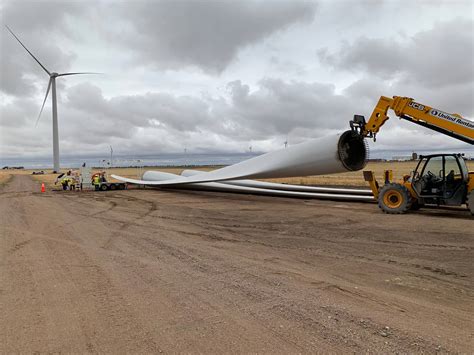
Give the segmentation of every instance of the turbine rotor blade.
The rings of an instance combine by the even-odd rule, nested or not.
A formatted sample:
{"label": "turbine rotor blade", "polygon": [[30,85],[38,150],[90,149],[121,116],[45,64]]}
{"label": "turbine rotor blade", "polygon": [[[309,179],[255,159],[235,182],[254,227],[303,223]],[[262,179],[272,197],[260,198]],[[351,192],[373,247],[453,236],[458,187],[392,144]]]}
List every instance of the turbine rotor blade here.
{"label": "turbine rotor blade", "polygon": [[8,26],[5,26],[7,29],[15,38],[21,45],[33,58],[43,69],[44,70],[45,70],[48,75],[52,75],[51,74],[43,65],[27,48],[13,32]]}
{"label": "turbine rotor blade", "polygon": [[87,74],[96,75],[100,75],[104,73],[88,72],[74,72],[70,73],[64,73],[56,75],[59,77],[61,76],[76,75],[80,75]]}
{"label": "turbine rotor blade", "polygon": [[45,105],[45,103],[47,99],[51,86],[51,83],[53,79],[50,79],[48,85],[45,97],[39,114],[36,122],[35,127],[36,127],[38,123],[41,116],[41,114]]}

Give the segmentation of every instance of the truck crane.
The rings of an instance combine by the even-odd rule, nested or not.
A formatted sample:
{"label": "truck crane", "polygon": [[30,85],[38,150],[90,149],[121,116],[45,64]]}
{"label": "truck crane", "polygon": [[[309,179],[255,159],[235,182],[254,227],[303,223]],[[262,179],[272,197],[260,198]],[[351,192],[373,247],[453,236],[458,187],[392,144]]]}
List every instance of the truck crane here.
{"label": "truck crane", "polygon": [[[392,170],[385,171],[384,184],[379,184],[372,171],[364,171],[364,178],[369,184],[380,208],[386,213],[393,214],[398,214],[421,208],[426,204],[459,206],[465,204],[474,216],[474,172],[469,172],[463,154],[435,154],[420,156],[419,161],[414,171],[409,175],[405,175],[400,182],[392,182]],[[395,96],[392,98],[381,96],[368,121],[361,115],[354,115],[354,119],[350,123],[351,129],[363,137],[376,139],[376,135],[385,122],[389,119],[388,110],[392,110],[399,118],[428,128],[470,144],[474,146],[474,123],[458,114],[451,114],[414,101],[412,98]]]}

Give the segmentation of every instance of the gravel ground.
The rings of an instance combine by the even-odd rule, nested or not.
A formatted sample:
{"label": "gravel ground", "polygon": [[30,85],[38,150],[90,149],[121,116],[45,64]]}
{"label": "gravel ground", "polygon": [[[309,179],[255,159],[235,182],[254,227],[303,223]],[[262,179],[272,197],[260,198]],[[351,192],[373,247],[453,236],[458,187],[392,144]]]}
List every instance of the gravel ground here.
{"label": "gravel ground", "polygon": [[187,352],[198,353],[248,352],[285,353],[369,352],[400,353],[438,352],[471,353],[473,349],[472,334],[473,287],[472,283],[474,223],[468,212],[460,209],[424,210],[404,216],[383,215],[375,204],[290,199],[217,193],[144,190],[139,189],[115,192],[39,192],[39,185],[26,175],[17,175],[0,189],[0,353],[24,352],[111,352]]}

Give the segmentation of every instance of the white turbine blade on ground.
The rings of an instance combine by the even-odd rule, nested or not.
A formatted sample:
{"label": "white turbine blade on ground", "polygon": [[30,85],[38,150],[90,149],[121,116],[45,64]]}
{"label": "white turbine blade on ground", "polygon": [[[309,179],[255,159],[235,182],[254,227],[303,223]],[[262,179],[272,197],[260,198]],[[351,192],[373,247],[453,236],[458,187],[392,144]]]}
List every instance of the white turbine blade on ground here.
{"label": "white turbine blade on ground", "polygon": [[[146,185],[171,185],[232,180],[276,178],[321,175],[361,170],[366,164],[368,155],[368,150],[362,137],[351,131],[347,131],[341,134],[330,135],[268,153],[204,174],[193,176],[176,178],[172,180],[147,182]],[[124,181],[120,176],[112,175],[113,178]],[[145,184],[137,180],[139,184]]]}
{"label": "white turbine blade on ground", "polygon": [[[291,191],[325,193],[367,195],[373,196],[373,192],[368,189],[357,189],[337,188],[323,187],[299,185],[295,185],[283,183],[276,183],[253,180],[247,180],[229,180],[221,182],[224,184],[234,185],[238,186],[280,190]],[[181,176],[189,177],[190,176],[195,176],[201,174],[207,174],[207,172],[202,171],[185,169],[181,172]],[[146,171],[143,176],[143,180],[159,180],[153,178],[155,173],[154,171]]]}
{"label": "white turbine blade on ground", "polygon": [[51,74],[42,64],[28,49],[20,40],[13,32],[8,26],[5,26],[10,33],[14,36],[21,45],[33,58],[43,69],[44,70],[45,70],[48,75],[52,75]]}
{"label": "white turbine blade on ground", "polygon": [[36,122],[35,127],[36,127],[38,123],[40,118],[48,96],[51,86],[52,80],[54,79],[50,79],[48,85],[45,97],[39,114]]}
{"label": "white turbine blade on ground", "polygon": [[74,72],[70,73],[64,73],[56,75],[59,77],[61,76],[76,75],[88,74],[97,75],[101,75],[104,73],[88,72]]}
{"label": "white turbine blade on ground", "polygon": [[[344,193],[345,194],[321,193],[294,191],[288,191],[276,189],[270,189],[245,186],[239,186],[231,184],[218,182],[208,182],[204,183],[194,183],[186,185],[180,185],[179,189],[201,190],[208,191],[226,192],[261,195],[287,197],[293,198],[316,199],[342,200],[349,201],[374,201],[374,197],[372,195],[368,196],[357,195]],[[123,181],[130,183],[136,184],[136,181],[141,181],[140,185],[151,185],[150,182],[155,181],[165,181],[175,179],[180,176],[170,173],[149,171],[144,174],[144,177],[151,180],[139,180],[124,178]],[[179,186],[167,186],[175,189]],[[282,184],[274,184],[278,186]]]}

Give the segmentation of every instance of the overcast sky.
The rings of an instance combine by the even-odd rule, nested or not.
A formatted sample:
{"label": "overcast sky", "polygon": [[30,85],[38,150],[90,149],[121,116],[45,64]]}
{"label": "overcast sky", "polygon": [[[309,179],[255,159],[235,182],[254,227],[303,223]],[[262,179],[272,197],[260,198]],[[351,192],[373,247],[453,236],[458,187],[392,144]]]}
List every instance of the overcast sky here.
{"label": "overcast sky", "polygon": [[[48,76],[3,27],[7,24],[50,72],[95,71],[105,75],[70,76],[57,79],[61,155],[103,154],[111,144],[117,154],[155,154],[183,151],[185,146],[189,152],[245,152],[251,144],[254,151],[268,151],[283,147],[286,138],[292,144],[348,128],[348,122],[355,113],[368,117],[380,96],[407,96],[447,112],[458,113],[471,120],[474,116],[474,29],[472,1],[269,1],[110,1],[0,1],[0,155],[4,158],[46,157],[52,155],[51,102],[49,98],[38,125],[35,124],[48,84]],[[466,150],[467,144],[397,119],[392,115],[371,149],[442,149],[458,151]]]}

